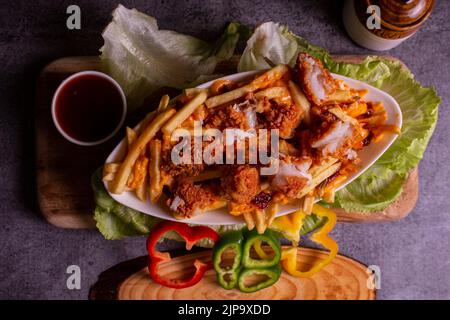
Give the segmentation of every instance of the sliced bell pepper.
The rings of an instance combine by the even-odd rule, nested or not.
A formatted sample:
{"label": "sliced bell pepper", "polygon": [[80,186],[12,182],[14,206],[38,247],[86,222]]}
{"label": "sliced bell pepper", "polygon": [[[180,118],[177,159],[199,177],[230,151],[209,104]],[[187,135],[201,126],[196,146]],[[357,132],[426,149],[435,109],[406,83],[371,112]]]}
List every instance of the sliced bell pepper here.
{"label": "sliced bell pepper", "polygon": [[[267,229],[263,234],[259,234],[256,230],[249,231],[246,235],[246,239],[243,246],[242,260],[242,264],[244,268],[266,268],[271,267],[279,263],[281,256],[281,248],[279,243],[277,239],[272,235],[271,231]],[[260,246],[263,241],[267,243],[271,247],[274,252],[274,256],[270,259]],[[257,253],[262,259],[256,260],[251,257],[250,252],[253,245]]]}
{"label": "sliced bell pepper", "polygon": [[291,275],[297,277],[310,277],[319,271],[333,260],[336,256],[339,248],[337,243],[333,239],[328,236],[328,234],[334,227],[336,223],[336,214],[330,209],[329,209],[316,204],[313,207],[313,213],[319,216],[328,218],[326,222],[320,230],[314,233],[311,237],[312,240],[329,250],[329,254],[325,260],[320,261],[307,271],[299,271],[297,268],[297,247],[290,247],[282,252],[281,262],[284,269],[287,272]]}
{"label": "sliced bell pepper", "polygon": [[[257,291],[263,289],[272,285],[277,282],[280,276],[282,270],[279,264],[273,266],[268,268],[255,268],[243,269],[239,275],[238,282],[238,286],[240,291],[249,293]],[[267,280],[256,282],[258,283],[250,285],[245,282],[254,277],[258,278],[262,276],[267,277]]]}
{"label": "sliced bell pepper", "polygon": [[259,258],[264,259],[269,259],[269,255],[266,253],[262,247],[262,241],[260,240],[256,240],[253,245],[254,248],[256,252],[259,257]]}
{"label": "sliced bell pepper", "polygon": [[189,250],[194,246],[196,242],[204,238],[208,238],[215,242],[219,239],[218,234],[211,228],[203,226],[198,226],[192,227],[184,223],[169,221],[163,221],[154,226],[147,239],[147,248],[149,255],[149,263],[148,267],[151,278],[157,283],[170,288],[185,288],[194,285],[200,281],[206,271],[212,268],[212,263],[206,263],[197,259],[194,263],[195,271],[194,275],[186,279],[172,279],[163,277],[158,273],[158,268],[161,263],[171,261],[170,253],[162,252],[156,249],[157,243],[164,234],[170,231],[175,231],[186,241],[186,249]]}
{"label": "sliced bell pepper", "polygon": [[[237,231],[228,233],[222,236],[215,246],[213,253],[213,263],[217,278],[221,286],[226,289],[231,289],[237,287],[244,292],[253,292],[267,287],[273,284],[279,279],[281,268],[279,264],[281,256],[281,248],[279,243],[268,229],[264,234],[258,234],[255,230],[244,233]],[[224,252],[230,249],[234,251],[234,256],[233,261],[226,266],[223,266],[222,262]],[[272,247],[274,253],[274,257],[269,257],[261,246],[263,241]],[[266,276],[267,280],[260,281],[256,284],[248,285],[248,281],[251,276],[255,276],[253,280],[260,280],[260,276]],[[250,252],[252,245],[261,260],[257,260],[250,257]]]}
{"label": "sliced bell pepper", "polygon": [[[243,235],[241,231],[232,231],[221,236],[220,240],[216,243],[213,253],[213,265],[216,272],[217,278],[221,286],[226,289],[231,289],[235,287],[237,283],[242,256],[242,249]],[[223,255],[227,250],[232,250],[234,254],[233,260],[231,264],[226,266],[221,266]]]}

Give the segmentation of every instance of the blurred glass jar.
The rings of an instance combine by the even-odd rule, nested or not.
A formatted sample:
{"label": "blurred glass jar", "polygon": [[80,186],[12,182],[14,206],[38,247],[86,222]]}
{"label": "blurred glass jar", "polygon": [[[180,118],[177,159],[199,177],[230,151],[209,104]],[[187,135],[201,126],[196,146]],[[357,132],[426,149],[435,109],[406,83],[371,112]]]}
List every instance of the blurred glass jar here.
{"label": "blurred glass jar", "polygon": [[343,16],[344,25],[350,37],[358,44],[369,49],[379,51],[388,50],[395,47],[405,40],[412,36],[423,24],[430,15],[436,0],[346,0],[344,5]]}

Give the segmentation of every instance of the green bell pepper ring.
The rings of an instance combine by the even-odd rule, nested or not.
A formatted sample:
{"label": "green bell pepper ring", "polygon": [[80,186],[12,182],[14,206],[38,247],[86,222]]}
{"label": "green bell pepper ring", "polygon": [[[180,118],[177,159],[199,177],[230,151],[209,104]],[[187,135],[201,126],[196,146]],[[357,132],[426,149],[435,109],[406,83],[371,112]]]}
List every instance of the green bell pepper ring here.
{"label": "green bell pepper ring", "polygon": [[[266,230],[263,234],[258,234],[257,230],[251,230],[246,235],[246,240],[244,243],[242,250],[242,266],[245,268],[266,268],[271,267],[276,265],[280,262],[281,256],[281,247],[278,241],[272,234],[270,230]],[[259,246],[262,242],[266,242],[272,249],[274,253],[273,257],[270,259],[259,259],[261,260],[254,259],[249,255],[253,245],[257,244]]]}
{"label": "green bell pepper ring", "polygon": [[[277,282],[281,274],[282,268],[278,263],[277,265],[270,267],[262,269],[258,268],[254,268],[246,269],[242,270],[238,278],[238,286],[240,291],[248,293],[254,292],[268,287],[272,285]],[[247,280],[253,276],[259,277],[264,276],[268,278],[268,279],[264,281],[260,281],[253,285],[248,285]]]}
{"label": "green bell pepper ring", "polygon": [[[238,231],[232,231],[234,232],[229,232],[220,237],[220,240],[216,244],[214,248],[213,255],[213,266],[216,272],[217,278],[221,286],[225,289],[231,289],[235,287],[237,283],[239,274],[242,257],[242,248],[243,236],[242,232]],[[234,257],[231,264],[225,266],[220,264],[223,262],[222,257],[223,253],[230,251],[231,249],[234,253]]]}

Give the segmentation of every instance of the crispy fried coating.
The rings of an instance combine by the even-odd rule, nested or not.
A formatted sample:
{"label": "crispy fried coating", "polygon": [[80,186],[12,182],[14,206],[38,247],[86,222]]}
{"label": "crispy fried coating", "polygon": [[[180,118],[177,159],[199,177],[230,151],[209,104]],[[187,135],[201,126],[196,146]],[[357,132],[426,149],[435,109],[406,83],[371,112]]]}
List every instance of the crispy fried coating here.
{"label": "crispy fried coating", "polygon": [[234,202],[238,204],[250,203],[251,199],[259,193],[260,189],[260,182],[259,173],[257,169],[253,167],[246,165],[239,165],[237,166],[230,166],[228,171],[227,169],[225,173],[221,180],[221,185],[227,196]]}
{"label": "crispy fried coating", "polygon": [[[193,153],[194,147],[195,146],[191,145],[191,164],[186,163],[176,164],[172,161],[171,157],[172,147],[177,143],[172,142],[168,139],[163,139],[162,145],[161,162],[161,170],[168,176],[172,178],[181,178],[192,177],[197,175],[204,170],[206,166],[204,163],[198,164],[194,164]],[[193,144],[193,138],[191,142]]]}
{"label": "crispy fried coating", "polygon": [[223,130],[227,128],[237,128],[245,130],[255,127],[253,126],[246,110],[248,107],[248,103],[242,103],[240,104],[235,104],[227,105],[217,108],[216,112],[209,114],[206,118],[204,124],[205,128],[216,128],[220,130]]}
{"label": "crispy fried coating", "polygon": [[321,61],[305,53],[300,53],[297,61],[298,73],[298,80],[307,98],[315,104],[320,106],[321,105],[328,100],[328,96],[332,95],[338,87],[338,84],[327,69],[325,69]]}
{"label": "crispy fried coating", "polygon": [[179,181],[176,187],[173,198],[167,200],[167,204],[171,210],[177,212],[179,218],[191,218],[197,210],[203,210],[213,205],[216,201],[220,200],[220,191],[217,185],[209,183],[199,184],[194,184],[190,179],[184,179]]}
{"label": "crispy fried coating", "polygon": [[312,163],[311,159],[308,157],[287,157],[281,161],[277,174],[271,177],[271,184],[273,188],[281,193],[288,198],[295,198],[298,193],[307,185],[311,179],[311,176],[308,171]]}
{"label": "crispy fried coating", "polygon": [[303,113],[301,108],[295,104],[279,104],[271,100],[270,102],[263,112],[264,115],[267,122],[267,128],[272,129],[279,129],[279,133],[280,137],[285,139],[292,138],[295,132],[295,129],[299,126],[302,119]]}
{"label": "crispy fried coating", "polygon": [[311,147],[320,151],[322,156],[332,156],[337,158],[341,158],[347,154],[353,143],[355,133],[355,129],[350,123],[338,120],[331,122],[327,123],[323,123],[324,125],[312,138],[310,142],[311,143]]}

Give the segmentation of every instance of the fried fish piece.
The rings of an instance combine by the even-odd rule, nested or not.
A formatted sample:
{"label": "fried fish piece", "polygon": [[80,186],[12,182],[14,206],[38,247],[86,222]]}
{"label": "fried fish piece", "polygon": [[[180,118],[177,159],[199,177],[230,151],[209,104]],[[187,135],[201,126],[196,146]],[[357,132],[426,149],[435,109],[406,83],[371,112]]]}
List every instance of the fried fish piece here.
{"label": "fried fish piece", "polygon": [[240,165],[236,166],[232,166],[221,179],[221,183],[222,187],[226,194],[230,197],[232,201],[238,204],[250,203],[251,199],[259,193],[260,189],[260,182],[259,173],[257,169],[253,167],[246,165]]}
{"label": "fried fish piece", "polygon": [[312,177],[309,172],[308,172],[312,164],[312,160],[308,157],[293,157],[289,156],[280,161],[279,169],[276,175],[271,178],[271,184],[274,189],[282,193],[289,198],[294,198],[310,181]]}
{"label": "fried fish piece", "polygon": [[220,190],[217,185],[209,183],[195,184],[190,179],[184,179],[179,181],[176,187],[173,197],[167,200],[167,204],[176,218],[181,219],[191,218],[193,216],[197,213],[222,206],[224,202],[221,201]]}
{"label": "fried fish piece", "polygon": [[280,137],[284,139],[292,138],[295,133],[295,129],[299,126],[302,120],[303,116],[303,112],[300,106],[294,103],[290,104],[280,104],[274,101],[270,101],[269,107],[265,109],[263,113],[267,122],[267,127],[271,129],[278,129]]}
{"label": "fried fish piece", "polygon": [[329,71],[325,68],[320,60],[305,53],[300,53],[297,60],[299,82],[307,98],[315,104],[319,106],[328,101],[330,96],[334,94],[339,87],[337,81],[332,76]]}
{"label": "fried fish piece", "polygon": [[351,147],[355,131],[353,126],[348,122],[344,122],[339,120],[328,124],[325,130],[321,130],[321,132],[317,133],[311,140],[311,146],[312,148],[320,150],[323,156],[336,156],[340,153],[345,153],[347,149]]}

